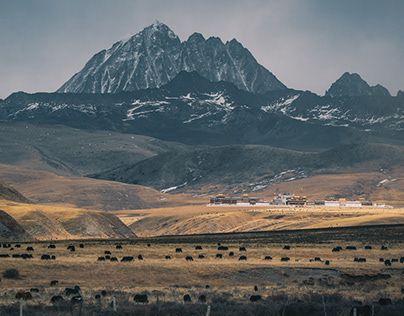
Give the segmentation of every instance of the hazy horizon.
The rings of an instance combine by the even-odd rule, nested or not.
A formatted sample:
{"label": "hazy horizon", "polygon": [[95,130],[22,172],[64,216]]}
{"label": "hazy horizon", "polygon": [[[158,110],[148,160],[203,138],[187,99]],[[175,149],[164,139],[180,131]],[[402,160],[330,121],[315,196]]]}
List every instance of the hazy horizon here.
{"label": "hazy horizon", "polygon": [[11,2],[0,0],[0,39],[4,46],[0,53],[0,68],[1,72],[0,99],[16,91],[37,92],[55,91],[75,73],[79,71],[94,54],[120,40],[136,33],[157,20],[168,25],[183,41],[196,31],[206,36],[219,36],[224,42],[235,38],[251,51],[257,61],[276,75],[278,79],[291,88],[309,90],[321,94],[345,71],[359,73],[371,86],[379,83],[388,88],[393,96],[399,89],[404,90],[404,76],[402,69],[404,50],[404,1],[338,1],[338,3],[315,0],[301,1],[296,0],[280,1],[207,1],[203,2],[176,0],[168,2],[160,1],[97,0],[81,1],[24,0]]}

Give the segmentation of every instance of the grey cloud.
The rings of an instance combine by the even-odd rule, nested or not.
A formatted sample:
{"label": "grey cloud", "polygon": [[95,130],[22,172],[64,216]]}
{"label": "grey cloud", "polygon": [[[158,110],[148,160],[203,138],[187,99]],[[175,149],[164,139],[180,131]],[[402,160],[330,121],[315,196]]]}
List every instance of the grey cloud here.
{"label": "grey cloud", "polygon": [[96,52],[112,45],[115,41],[133,34],[157,19],[167,24],[184,40],[195,31],[200,32],[206,36],[220,36],[224,41],[236,38],[253,53],[259,62],[269,69],[289,87],[311,90],[321,94],[345,71],[358,72],[371,84],[382,83],[394,94],[399,89],[404,89],[403,57],[404,53],[404,2],[397,0],[376,1],[372,0],[340,1],[306,0],[265,1],[261,0],[213,0],[197,1],[173,0],[169,1],[145,0],[85,0],[24,0],[16,1],[0,0],[0,97],[5,97],[15,91],[21,90],[30,92],[55,90],[74,73],[80,70],[86,61]]}

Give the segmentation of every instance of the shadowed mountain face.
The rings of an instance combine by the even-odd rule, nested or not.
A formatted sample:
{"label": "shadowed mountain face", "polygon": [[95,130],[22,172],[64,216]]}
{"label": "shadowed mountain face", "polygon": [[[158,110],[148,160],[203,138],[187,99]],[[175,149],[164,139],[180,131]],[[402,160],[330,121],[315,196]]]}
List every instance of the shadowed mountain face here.
{"label": "shadowed mountain face", "polygon": [[9,121],[22,121],[46,124],[61,124],[83,129],[101,129],[146,135],[162,139],[190,144],[264,144],[287,148],[303,149],[330,148],[339,144],[356,143],[371,140],[376,136],[381,137],[387,142],[395,142],[403,139],[404,121],[404,99],[400,97],[384,96],[324,97],[305,91],[299,91],[287,89],[269,92],[265,94],[256,94],[245,91],[228,82],[212,82],[195,72],[180,72],[174,79],[160,88],[149,89],[115,94],[85,94],[39,93],[35,94],[15,93],[0,103],[0,118]]}
{"label": "shadowed mountain face", "polygon": [[0,199],[1,199],[18,202],[28,203],[29,201],[28,199],[15,189],[7,185],[3,184],[0,183]]}
{"label": "shadowed mountain face", "polygon": [[17,222],[14,218],[4,211],[0,209],[0,237],[2,241],[16,241],[33,240],[34,238]]}
{"label": "shadowed mountain face", "polygon": [[404,161],[402,147],[371,144],[363,144],[361,145],[346,145],[318,153],[307,153],[264,146],[248,145],[206,147],[189,148],[185,150],[164,153],[139,162],[135,164],[130,164],[95,175],[92,177],[129,183],[146,185],[165,190],[190,189],[212,184],[245,188],[249,191],[265,187],[274,183],[305,178],[316,174],[340,172],[348,170],[357,172],[366,171],[376,171],[401,166]]}
{"label": "shadowed mountain face", "polygon": [[195,72],[181,72],[171,82],[159,89],[148,89],[128,93],[112,94],[36,94],[32,95],[21,93],[13,94],[0,105],[0,116],[9,121],[25,121],[50,124],[62,124],[85,129],[105,129],[147,135],[165,140],[175,141],[191,144],[245,144],[249,143],[266,144],[290,148],[316,148],[331,147],[336,144],[362,141],[369,136],[362,132],[345,128],[309,123],[284,111],[282,107],[288,107],[301,93],[290,89],[263,95],[246,92],[227,82],[211,82]]}
{"label": "shadowed mountain face", "polygon": [[156,22],[135,35],[128,40],[115,43],[110,49],[102,50],[91,58],[80,72],[76,74],[59,89],[58,92],[91,93],[113,93],[159,87],[170,81],[182,70],[195,71],[212,81],[229,81],[241,89],[259,93],[286,88],[272,73],[258,63],[250,52],[234,39],[229,42],[224,43],[217,37],[204,38],[200,33],[194,33],[187,41],[181,42],[177,35],[165,24]]}

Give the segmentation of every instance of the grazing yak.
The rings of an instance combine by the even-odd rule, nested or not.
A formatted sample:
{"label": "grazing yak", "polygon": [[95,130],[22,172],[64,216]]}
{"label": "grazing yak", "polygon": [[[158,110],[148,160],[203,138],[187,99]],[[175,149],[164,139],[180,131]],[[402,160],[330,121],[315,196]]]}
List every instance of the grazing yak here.
{"label": "grazing yak", "polygon": [[34,251],[34,248],[32,246],[28,246],[26,249],[26,251]]}
{"label": "grazing yak", "polygon": [[48,244],[48,249],[55,249],[56,247],[56,245],[54,244],[50,244],[49,246]]}
{"label": "grazing yak", "polygon": [[217,259],[222,259],[223,258],[223,254],[219,253],[217,253],[216,256]]}
{"label": "grazing yak", "polygon": [[384,245],[382,245],[381,248],[381,250],[388,250],[388,247]]}
{"label": "grazing yak", "polygon": [[84,248],[84,244],[82,242],[80,245],[79,243],[79,248]]}
{"label": "grazing yak", "polygon": [[149,303],[147,294],[136,294],[134,297],[134,301],[137,303]]}
{"label": "grazing yak", "polygon": [[282,248],[285,250],[290,250],[291,247],[288,245],[286,245]]}
{"label": "grazing yak", "polygon": [[67,296],[79,296],[81,293],[80,287],[78,286],[73,287],[75,288],[65,288],[64,293]]}
{"label": "grazing yak", "polygon": [[193,261],[193,257],[191,256],[187,256],[185,257],[186,261]]}
{"label": "grazing yak", "polygon": [[250,301],[252,302],[256,302],[261,300],[262,299],[261,295],[251,295],[250,297]]}
{"label": "grazing yak", "polygon": [[118,262],[118,258],[116,257],[111,257],[110,260],[112,262]]}
{"label": "grazing yak", "polygon": [[52,304],[57,304],[62,303],[64,302],[64,298],[60,295],[54,295],[56,296],[52,296],[51,301]]}
{"label": "grazing yak", "polygon": [[371,250],[372,248],[372,246],[368,245],[367,245],[363,248],[366,250]]}
{"label": "grazing yak", "polygon": [[388,259],[387,258],[384,262],[385,266],[391,266],[392,264],[390,260]]}
{"label": "grazing yak", "polygon": [[101,256],[99,257],[98,257],[97,261],[104,261],[107,259],[105,257]]}
{"label": "grazing yak", "polygon": [[50,286],[54,286],[58,285],[59,281],[57,280],[51,280],[50,285]]}
{"label": "grazing yak", "polygon": [[83,301],[83,299],[81,295],[75,295],[77,296],[73,296],[70,301],[71,304],[74,305],[82,305]]}
{"label": "grazing yak", "polygon": [[268,255],[264,257],[264,260],[272,260],[272,257]]}
{"label": "grazing yak", "polygon": [[116,249],[123,249],[122,245],[118,244],[116,245]]}
{"label": "grazing yak", "polygon": [[176,248],[175,251],[177,253],[182,253],[182,248]]}
{"label": "grazing yak", "polygon": [[106,255],[111,255],[112,254],[111,251],[105,250],[104,253]]}
{"label": "grazing yak", "polygon": [[43,254],[40,259],[43,260],[51,260],[51,256],[48,254]]}
{"label": "grazing yak", "polygon": [[333,252],[339,252],[343,249],[342,248],[341,246],[337,246],[333,248],[332,251]]}
{"label": "grazing yak", "polygon": [[229,256],[232,257],[234,256],[234,252],[232,250],[230,253],[229,251]]}
{"label": "grazing yak", "polygon": [[348,245],[350,246],[346,246],[346,250],[357,250],[356,246],[354,246]]}
{"label": "grazing yak", "polygon": [[246,261],[247,260],[247,256],[245,256],[243,255],[239,257],[239,261]]}
{"label": "grazing yak", "polygon": [[173,258],[171,256],[167,255],[165,257],[166,260],[170,260]]}
{"label": "grazing yak", "polygon": [[121,262],[130,262],[134,260],[134,257],[132,256],[124,256],[123,258],[122,256]]}
{"label": "grazing yak", "polygon": [[198,297],[198,301],[201,303],[206,303],[207,300],[206,295],[203,294]]}
{"label": "grazing yak", "polygon": [[325,265],[330,265],[330,261],[328,260],[326,260],[325,263]]}
{"label": "grazing yak", "polygon": [[19,300],[28,300],[32,299],[32,296],[30,292],[20,291],[16,293],[15,298]]}
{"label": "grazing yak", "polygon": [[222,251],[227,251],[229,248],[226,246],[221,246],[221,245],[217,247],[217,250]]}
{"label": "grazing yak", "polygon": [[185,294],[183,297],[184,303],[190,303],[192,300],[190,295],[189,294]]}
{"label": "grazing yak", "polygon": [[142,255],[140,253],[138,256],[138,260],[143,260],[144,259]]}
{"label": "grazing yak", "polygon": [[67,247],[67,251],[68,250],[71,252],[75,252],[75,250],[76,250],[74,245],[70,245]]}
{"label": "grazing yak", "polygon": [[203,249],[202,246],[198,245],[196,247],[195,245],[195,250],[202,250]]}
{"label": "grazing yak", "polygon": [[240,248],[239,246],[239,250],[240,252],[243,251],[247,251],[246,247],[241,246]]}
{"label": "grazing yak", "polygon": [[206,257],[202,254],[199,254],[198,257],[198,259],[203,259]]}
{"label": "grazing yak", "polygon": [[282,262],[286,262],[290,260],[290,258],[288,257],[282,257],[281,260]]}
{"label": "grazing yak", "polygon": [[366,262],[366,258],[360,257],[355,257],[354,260],[354,262],[362,263]]}

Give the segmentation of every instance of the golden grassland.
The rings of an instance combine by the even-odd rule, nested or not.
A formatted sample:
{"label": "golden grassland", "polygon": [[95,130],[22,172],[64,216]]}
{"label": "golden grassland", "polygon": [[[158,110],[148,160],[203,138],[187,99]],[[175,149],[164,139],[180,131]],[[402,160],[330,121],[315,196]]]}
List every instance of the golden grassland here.
{"label": "golden grassland", "polygon": [[253,206],[249,207],[231,206],[220,206],[192,205],[186,206],[151,209],[118,211],[114,212],[126,225],[130,226],[138,236],[148,236],[231,232],[260,231],[295,229],[320,228],[337,227],[404,223],[404,208],[351,208],[319,207],[275,207]]}
{"label": "golden grassland", "polygon": [[362,208],[306,207],[222,206],[192,205],[151,209],[109,211],[109,212],[74,207],[63,204],[29,204],[0,200],[0,209],[5,211],[11,216],[36,239],[75,239],[98,238],[130,238],[130,233],[134,233],[140,237],[146,237],[164,235],[177,235],[234,232],[263,231],[320,228],[373,225],[392,224],[404,224],[404,208]]}
{"label": "golden grassland", "polygon": [[191,199],[193,204],[198,203],[203,203],[204,199],[192,197],[188,194],[164,194],[155,189],[139,185],[126,184],[112,181],[94,179],[83,177],[76,177],[56,174],[48,171],[26,168],[19,166],[15,166],[0,164],[0,180],[3,182],[12,186],[26,197],[37,203],[48,203],[69,205],[71,207],[104,210],[129,209],[153,207],[159,207],[189,204]]}
{"label": "golden grassland", "polygon": [[[282,294],[300,297],[312,293],[324,295],[338,294],[353,299],[364,301],[387,297],[394,299],[401,299],[402,275],[403,264],[393,263],[393,267],[386,267],[379,261],[379,257],[390,258],[400,258],[403,254],[403,244],[393,244],[383,252],[378,244],[371,250],[363,250],[364,243],[351,243],[359,248],[355,251],[344,250],[337,253],[331,252],[333,244],[303,244],[291,245],[291,250],[284,250],[282,244],[245,244],[247,251],[239,252],[239,244],[228,244],[228,251],[218,251],[216,244],[202,244],[203,250],[195,250],[195,244],[163,244],[153,243],[149,246],[145,243],[130,245],[124,244],[122,250],[115,249],[114,243],[87,242],[83,249],[76,246],[76,252],[66,251],[66,243],[56,245],[56,249],[48,249],[46,243],[34,244],[34,259],[28,260],[5,258],[0,258],[0,272],[13,267],[20,271],[21,277],[15,280],[3,279],[0,285],[0,289],[2,293],[1,304],[13,303],[15,292],[35,287],[39,288],[42,294],[36,300],[49,304],[50,296],[62,293],[65,287],[80,286],[87,301],[93,301],[95,293],[105,289],[110,293],[114,292],[127,293],[131,295],[135,293],[159,291],[160,299],[180,302],[184,294],[189,293],[194,296],[205,292],[209,298],[226,293],[234,300],[247,301],[249,296],[254,293],[253,287],[257,286],[261,295],[266,296]],[[104,255],[105,250],[111,251],[113,256],[117,257],[142,255],[144,260],[136,259],[132,262],[98,262],[97,258]],[[355,282],[345,279],[344,273],[355,275],[367,275],[388,274],[390,278]],[[56,260],[52,261],[39,260],[39,256],[46,253],[56,255]],[[24,252],[27,244],[23,244],[20,250],[1,249],[1,253]],[[367,263],[357,263],[352,261],[355,256],[366,257]],[[59,280],[57,287],[49,287],[50,280]],[[309,262],[313,257],[321,257],[322,262]],[[224,259],[215,259],[216,253],[223,253]],[[240,255],[247,255],[247,261],[238,261]],[[289,262],[279,261],[284,256],[291,257]],[[195,260],[190,262],[184,259],[190,254]],[[182,247],[182,253],[175,253],[176,247]],[[206,259],[197,259],[198,254],[204,254]],[[262,260],[268,255],[272,256],[273,260]],[[330,266],[324,265],[324,260],[330,260]],[[228,255],[229,251],[235,252],[234,258]],[[166,255],[172,256],[172,260],[164,260]],[[150,301],[157,299],[153,295]],[[340,245],[346,247],[346,243]]]}

